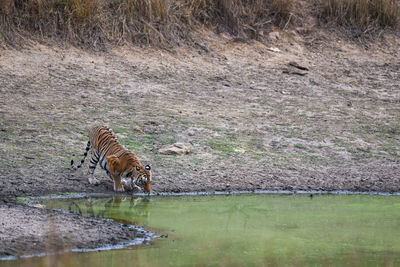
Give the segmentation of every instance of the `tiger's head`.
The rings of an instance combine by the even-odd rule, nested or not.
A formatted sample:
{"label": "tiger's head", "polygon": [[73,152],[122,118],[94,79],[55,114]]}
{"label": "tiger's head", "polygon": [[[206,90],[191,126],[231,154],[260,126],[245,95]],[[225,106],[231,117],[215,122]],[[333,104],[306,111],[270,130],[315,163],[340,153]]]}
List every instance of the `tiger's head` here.
{"label": "tiger's head", "polygon": [[144,168],[141,164],[135,166],[136,174],[135,173],[134,178],[132,181],[135,185],[143,187],[144,191],[149,193],[151,190],[151,167],[148,165],[147,164]]}
{"label": "tiger's head", "polygon": [[143,187],[144,191],[149,193],[151,190],[151,171],[150,173],[151,168],[149,165],[143,166],[135,155],[131,152],[127,152],[120,156],[113,155],[107,156],[107,163],[111,174],[114,175],[120,176],[120,178],[131,178],[133,185],[139,186]]}

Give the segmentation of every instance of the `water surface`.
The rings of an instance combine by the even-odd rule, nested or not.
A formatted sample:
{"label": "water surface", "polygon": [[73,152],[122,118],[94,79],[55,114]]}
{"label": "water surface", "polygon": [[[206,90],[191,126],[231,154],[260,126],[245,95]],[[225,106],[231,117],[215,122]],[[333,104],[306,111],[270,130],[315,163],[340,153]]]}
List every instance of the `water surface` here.
{"label": "water surface", "polygon": [[93,197],[43,200],[42,204],[49,208],[65,209],[89,216],[109,218],[119,222],[141,226],[158,235],[169,236],[152,240],[150,244],[130,247],[118,250],[82,253],[69,253],[57,256],[25,259],[16,261],[0,262],[0,265],[10,266],[21,265],[42,265],[56,261],[62,266],[176,266],[180,265],[213,266],[273,266],[277,265],[298,266],[308,265],[369,266],[385,265],[400,266],[400,196],[340,195],[319,195],[312,197],[305,195],[250,195],[200,196],[120,197]]}

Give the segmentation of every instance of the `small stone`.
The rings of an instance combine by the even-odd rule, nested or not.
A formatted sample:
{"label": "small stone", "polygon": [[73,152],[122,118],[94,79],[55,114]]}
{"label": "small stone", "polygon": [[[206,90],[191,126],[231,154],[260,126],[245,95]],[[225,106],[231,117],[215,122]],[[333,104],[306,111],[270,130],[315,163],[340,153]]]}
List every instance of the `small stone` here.
{"label": "small stone", "polygon": [[207,146],[206,146],[203,148],[204,152],[211,153],[214,151],[211,147]]}
{"label": "small stone", "polygon": [[279,33],[280,32],[270,32],[268,35],[269,39],[274,40],[278,40],[280,36]]}
{"label": "small stone", "polygon": [[176,143],[172,144],[160,149],[159,152],[160,154],[167,155],[179,155],[188,154],[191,150],[192,147],[191,144],[185,143]]}
{"label": "small stone", "polygon": [[190,136],[194,136],[198,134],[199,133],[199,129],[195,128],[190,128],[187,130],[187,134]]}
{"label": "small stone", "polygon": [[279,48],[274,47],[270,47],[266,49],[273,52],[277,52],[277,53],[281,51]]}
{"label": "small stone", "polygon": [[230,34],[226,32],[222,32],[221,34],[220,32],[220,36],[224,39],[228,40],[232,40],[233,38]]}
{"label": "small stone", "polygon": [[133,130],[133,131],[142,133],[143,131],[139,126],[135,126]]}

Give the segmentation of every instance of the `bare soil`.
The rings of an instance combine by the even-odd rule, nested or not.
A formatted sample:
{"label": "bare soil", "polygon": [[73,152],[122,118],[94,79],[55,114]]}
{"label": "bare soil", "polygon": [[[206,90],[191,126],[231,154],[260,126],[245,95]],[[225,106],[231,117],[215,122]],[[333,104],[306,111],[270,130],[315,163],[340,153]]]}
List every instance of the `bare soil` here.
{"label": "bare soil", "polygon": [[[279,41],[245,43],[236,41],[227,34],[216,35],[207,33],[207,37],[198,50],[179,48],[173,51],[120,47],[101,53],[85,51],[71,47],[49,46],[33,43],[23,49],[0,49],[0,178],[1,239],[7,237],[8,242],[0,242],[0,255],[18,254],[32,252],[31,240],[37,240],[38,233],[26,225],[45,224],[55,215],[58,227],[73,227],[77,239],[72,239],[71,246],[108,243],[113,235],[116,243],[120,237],[126,238],[129,234],[119,225],[108,231],[109,222],[46,211],[18,205],[14,197],[65,192],[112,192],[112,184],[103,171],[95,170],[102,183],[98,186],[89,185],[87,179],[87,163],[77,173],[69,170],[70,159],[80,160],[86,144],[88,130],[95,125],[106,125],[112,128],[123,144],[137,154],[144,164],[151,164],[153,172],[153,190],[157,192],[252,190],[257,189],[384,191],[400,191],[400,39],[390,34],[366,45],[355,44],[329,35],[300,35],[295,32],[281,33]],[[158,154],[159,149],[175,142],[191,143],[193,149],[189,154],[176,156]],[[91,238],[87,226],[93,224],[99,235]],[[22,214],[25,219],[16,224],[7,219]],[[307,69],[300,69],[292,65],[300,65]],[[35,251],[43,251],[42,245]]]}
{"label": "bare soil", "polygon": [[53,253],[59,251],[67,251],[72,248],[80,248],[84,249],[97,248],[101,245],[108,244],[113,245],[127,243],[138,238],[145,239],[146,237],[144,233],[128,226],[123,224],[118,224],[109,220],[95,219],[72,214],[65,214],[55,211],[50,211],[37,208],[30,208],[20,205],[0,205],[0,230],[1,246],[0,257],[8,256],[33,255],[39,253]]}

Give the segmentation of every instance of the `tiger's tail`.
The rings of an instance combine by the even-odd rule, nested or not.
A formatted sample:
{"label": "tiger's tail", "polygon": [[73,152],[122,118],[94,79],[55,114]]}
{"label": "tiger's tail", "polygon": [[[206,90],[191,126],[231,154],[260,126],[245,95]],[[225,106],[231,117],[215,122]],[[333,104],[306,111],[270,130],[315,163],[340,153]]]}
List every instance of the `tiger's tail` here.
{"label": "tiger's tail", "polygon": [[79,165],[75,166],[74,165],[74,160],[71,160],[71,168],[72,170],[76,170],[81,167],[84,162],[91,147],[90,141],[88,141],[84,154],[81,160]]}

